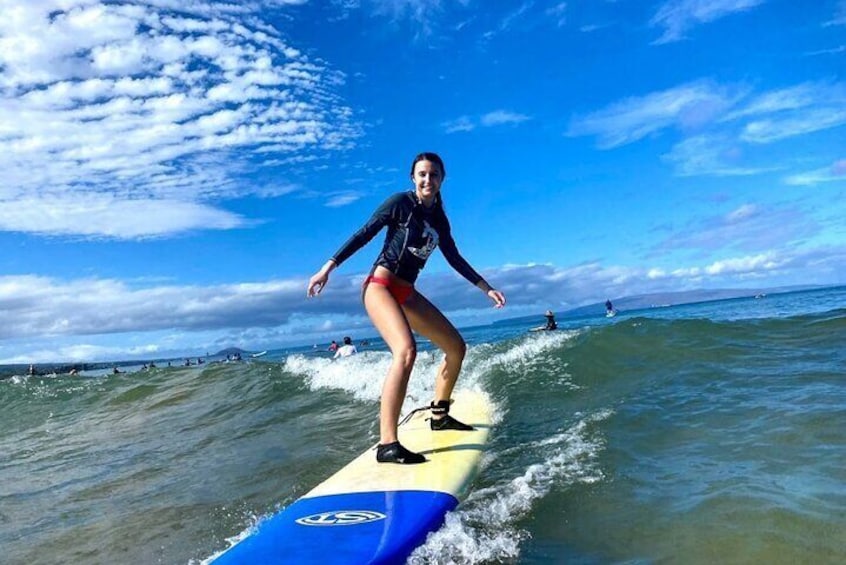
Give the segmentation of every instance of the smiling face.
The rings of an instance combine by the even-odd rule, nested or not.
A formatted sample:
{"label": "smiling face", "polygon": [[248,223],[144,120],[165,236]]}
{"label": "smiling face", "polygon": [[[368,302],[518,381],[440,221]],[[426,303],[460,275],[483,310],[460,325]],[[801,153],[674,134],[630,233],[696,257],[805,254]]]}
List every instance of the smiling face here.
{"label": "smiling face", "polygon": [[412,178],[417,196],[423,203],[427,207],[431,206],[440,190],[443,179],[443,173],[439,164],[425,159],[416,162],[413,169]]}

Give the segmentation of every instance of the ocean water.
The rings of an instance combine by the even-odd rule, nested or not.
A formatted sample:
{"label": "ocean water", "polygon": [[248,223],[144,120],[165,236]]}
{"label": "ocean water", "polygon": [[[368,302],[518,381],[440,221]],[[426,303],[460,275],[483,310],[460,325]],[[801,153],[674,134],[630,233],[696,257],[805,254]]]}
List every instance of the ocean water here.
{"label": "ocean water", "polygon": [[[516,320],[463,331],[470,349],[458,387],[484,388],[495,403],[497,420],[482,467],[468,497],[408,560],[413,563],[595,563],[846,563],[846,287],[619,313],[618,317],[563,320],[559,332],[526,332],[544,320]],[[128,374],[9,378],[0,382],[0,561],[11,564],[130,563],[200,564],[226,547],[260,520],[305,493],[378,440],[378,396],[390,358],[376,340],[359,355],[333,363],[324,352],[276,350],[256,361],[155,369]],[[438,357],[422,343],[405,408],[429,402]]]}

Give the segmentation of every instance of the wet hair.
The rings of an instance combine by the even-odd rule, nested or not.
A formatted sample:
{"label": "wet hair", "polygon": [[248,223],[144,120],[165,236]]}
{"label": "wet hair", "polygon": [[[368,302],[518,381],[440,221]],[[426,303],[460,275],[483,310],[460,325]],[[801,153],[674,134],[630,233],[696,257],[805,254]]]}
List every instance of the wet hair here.
{"label": "wet hair", "polygon": [[429,161],[436,164],[440,168],[441,174],[441,180],[445,179],[446,175],[445,167],[442,159],[438,154],[431,152],[423,152],[416,156],[412,163],[410,173],[413,178],[414,174],[414,170],[417,162],[424,161]]}
{"label": "wet hair", "polygon": [[351,338],[347,336],[343,338],[343,341],[345,345],[350,345],[352,342]]}

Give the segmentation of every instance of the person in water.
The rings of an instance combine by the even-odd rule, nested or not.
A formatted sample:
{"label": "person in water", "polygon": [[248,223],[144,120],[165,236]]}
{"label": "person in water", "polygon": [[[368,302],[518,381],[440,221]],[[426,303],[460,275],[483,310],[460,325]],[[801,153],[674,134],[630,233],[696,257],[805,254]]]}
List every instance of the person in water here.
{"label": "person in water", "polygon": [[357,353],[357,349],[352,343],[352,339],[348,336],[343,338],[343,345],[338,348],[335,353],[333,359],[336,359],[340,357],[347,357]]}
{"label": "person in water", "polygon": [[554,314],[551,310],[547,310],[545,314],[546,319],[546,323],[545,330],[557,330],[557,324],[554,318]]}
{"label": "person in water", "polygon": [[417,352],[413,331],[431,340],[446,355],[436,374],[434,401],[430,405],[432,415],[430,426],[432,430],[470,430],[474,429],[449,415],[450,399],[466,353],[466,343],[451,322],[413,286],[434,248],[439,247],[446,260],[455,270],[489,297],[498,309],[506,304],[505,296],[485,281],[460,254],[453,239],[441,196],[441,187],[445,177],[445,166],[436,153],[421,153],[412,161],[411,179],[415,189],[394,194],[378,207],[371,217],[323,266],[309,281],[307,291],[309,297],[316,296],[325,288],[331,272],[372,239],[382,228],[387,227],[385,242],[368,277],[364,280],[362,292],[365,309],[392,353],[392,362],[383,384],[380,411],[380,439],[376,455],[377,461],[406,464],[423,463],[426,459],[422,454],[411,452],[398,442],[397,424]]}

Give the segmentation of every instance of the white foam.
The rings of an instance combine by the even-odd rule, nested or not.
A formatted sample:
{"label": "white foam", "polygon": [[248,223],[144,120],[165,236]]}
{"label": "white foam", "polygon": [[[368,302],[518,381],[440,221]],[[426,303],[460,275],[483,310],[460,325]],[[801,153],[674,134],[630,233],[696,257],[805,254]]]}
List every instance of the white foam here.
{"label": "white foam", "polygon": [[[285,362],[285,370],[305,377],[307,386],[313,390],[332,388],[348,391],[357,399],[367,401],[378,401],[381,395],[382,385],[391,363],[391,356],[390,352],[366,351],[352,356],[335,360],[297,355],[290,355]],[[409,410],[428,403],[434,396],[435,376],[443,358],[439,350],[419,351],[408,384],[405,409]],[[467,371],[465,362],[465,369],[460,376],[457,389],[462,390],[470,389],[481,390],[478,378],[471,378],[479,373]]]}
{"label": "white foam", "polygon": [[227,551],[257,531],[260,524],[271,517],[274,513],[269,513],[263,516],[258,516],[252,513],[248,515],[249,525],[237,535],[226,538],[227,546],[226,548],[218,551],[202,560],[193,559],[189,560],[189,565],[208,565]]}
{"label": "white foam", "polygon": [[471,382],[481,380],[483,375],[488,373],[493,369],[502,367],[515,374],[530,376],[539,369],[557,363],[556,370],[566,367],[567,363],[562,363],[551,356],[545,355],[548,351],[559,348],[564,344],[579,335],[580,331],[557,331],[555,332],[540,332],[526,336],[512,345],[506,351],[497,351],[499,345],[489,344],[482,344],[469,350],[465,367],[465,378]]}
{"label": "white foam", "polygon": [[[533,373],[545,364],[558,363],[554,370],[560,373],[562,380],[570,377],[562,370],[567,364],[550,358],[545,352],[559,347],[576,336],[579,331],[556,331],[530,335],[514,343],[510,343],[504,351],[500,350],[502,344],[482,344],[469,347],[456,390],[470,390],[485,391],[484,385],[490,372],[496,368],[507,370],[515,379],[532,378]],[[285,371],[305,376],[307,386],[313,390],[332,388],[348,391],[356,398],[363,401],[379,401],[382,385],[391,363],[391,354],[386,351],[364,351],[352,356],[336,359],[296,354],[287,357],[284,364]],[[434,396],[435,376],[443,358],[442,353],[437,349],[418,352],[407,390],[407,399],[403,408],[405,412],[428,403]],[[505,413],[495,404],[493,423],[498,423]]]}
{"label": "white foam", "polygon": [[472,564],[515,560],[519,556],[521,543],[529,537],[529,533],[518,526],[519,521],[530,513],[535,503],[555,488],[565,489],[574,484],[585,483],[589,484],[602,480],[604,476],[597,464],[599,454],[604,448],[604,440],[593,431],[591,424],[605,419],[611,415],[612,411],[601,411],[578,422],[570,428],[556,435],[510,450],[508,454],[500,454],[499,458],[512,459],[537,453],[545,455],[544,460],[529,465],[521,475],[472,492],[456,511],[449,513],[443,527],[428,536],[425,544],[416,549],[408,561],[415,564],[434,563]]}

